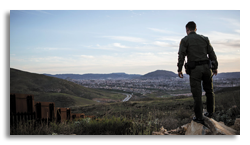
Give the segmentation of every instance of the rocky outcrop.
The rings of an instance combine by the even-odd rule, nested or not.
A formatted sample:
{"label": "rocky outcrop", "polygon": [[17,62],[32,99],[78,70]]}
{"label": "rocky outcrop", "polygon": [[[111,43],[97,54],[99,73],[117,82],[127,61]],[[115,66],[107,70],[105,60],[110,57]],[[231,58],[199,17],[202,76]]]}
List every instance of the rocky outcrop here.
{"label": "rocky outcrop", "polygon": [[153,132],[152,135],[239,135],[240,133],[240,118],[237,118],[235,121],[234,125],[230,127],[226,126],[223,122],[218,122],[211,118],[204,117],[204,125],[193,121],[190,122],[192,123],[189,123],[175,129],[168,131],[162,127],[161,128],[159,132]]}
{"label": "rocky outcrop", "polygon": [[234,129],[227,126],[222,122],[218,122],[211,118],[205,117],[204,116],[204,121],[206,126],[210,129],[213,135],[236,135],[236,130],[234,130]]}
{"label": "rocky outcrop", "polygon": [[210,130],[211,129],[209,129],[205,126],[199,123],[197,123],[193,121],[190,122],[192,123],[189,123],[187,127],[187,132],[186,130],[185,135],[210,135],[212,134]]}

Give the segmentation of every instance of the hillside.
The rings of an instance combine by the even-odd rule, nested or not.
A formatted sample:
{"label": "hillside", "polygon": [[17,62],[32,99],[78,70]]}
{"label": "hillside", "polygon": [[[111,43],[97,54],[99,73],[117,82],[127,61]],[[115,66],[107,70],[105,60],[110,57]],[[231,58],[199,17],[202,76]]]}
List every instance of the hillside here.
{"label": "hillside", "polygon": [[[158,127],[163,126],[168,130],[176,128],[184,124],[191,122],[193,115],[194,117],[193,106],[194,102],[192,97],[184,96],[177,96],[173,97],[167,97],[163,98],[153,97],[147,97],[135,100],[131,99],[130,101],[126,102],[108,103],[103,105],[99,104],[92,106],[72,107],[73,112],[86,112],[85,115],[94,115],[100,118],[105,117],[112,118],[112,116],[128,118],[134,120],[149,120],[158,121]],[[221,121],[229,126],[233,125],[236,118],[240,118],[240,87],[231,87],[229,88],[225,88],[218,92],[215,92],[215,113],[213,118],[217,121]],[[204,110],[207,106],[205,105],[206,99],[205,95],[202,98]]]}
{"label": "hillside", "polygon": [[92,99],[97,98],[104,98],[108,99],[112,98],[114,100],[121,100],[125,98],[126,96],[116,93],[103,91],[92,89],[86,88],[77,84],[61,79],[53,77],[51,77],[39,74],[31,73],[11,68],[10,69],[10,93],[16,93],[33,94],[34,96],[35,101],[40,101],[55,102],[56,107],[66,107],[78,105],[93,104],[97,103],[98,102],[92,100]]}
{"label": "hillside", "polygon": [[156,70],[156,71],[148,73],[140,77],[141,78],[153,79],[160,78],[164,78],[177,77],[178,75],[171,71],[161,70]]}

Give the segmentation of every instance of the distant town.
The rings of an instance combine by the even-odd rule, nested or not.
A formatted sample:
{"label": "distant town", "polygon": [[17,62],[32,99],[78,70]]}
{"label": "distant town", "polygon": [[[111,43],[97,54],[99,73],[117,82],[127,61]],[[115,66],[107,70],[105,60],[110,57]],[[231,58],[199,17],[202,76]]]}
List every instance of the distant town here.
{"label": "distant town", "polygon": [[[59,78],[68,80],[88,88],[101,89],[110,90],[114,90],[129,93],[133,93],[139,95],[143,95],[150,94],[154,92],[160,92],[158,91],[165,92],[171,96],[180,95],[184,95],[191,96],[189,80],[189,76],[185,74],[183,79],[179,78],[178,75],[173,72],[164,70],[156,70],[156,71],[148,73],[144,75],[128,74],[122,73],[100,74],[58,74],[54,75],[46,74],[45,75]],[[216,76],[213,76],[213,84],[215,92],[221,88],[226,87],[233,87],[240,86],[240,72],[231,72],[229,73],[220,73]],[[204,95],[204,90],[203,93]]]}
{"label": "distant town", "polygon": [[[188,76],[181,79],[177,77],[175,78],[171,77],[173,78],[161,79],[127,79],[117,80],[109,79],[107,80],[103,79],[89,80],[71,79],[70,81],[74,82],[85,87],[90,88],[101,89],[118,90],[126,92],[134,93],[138,93],[144,95],[150,93],[152,93],[159,90],[167,91],[180,90],[186,90],[190,89],[189,80]],[[240,86],[240,78],[214,78],[213,81],[213,85],[216,90],[216,88],[231,87]]]}

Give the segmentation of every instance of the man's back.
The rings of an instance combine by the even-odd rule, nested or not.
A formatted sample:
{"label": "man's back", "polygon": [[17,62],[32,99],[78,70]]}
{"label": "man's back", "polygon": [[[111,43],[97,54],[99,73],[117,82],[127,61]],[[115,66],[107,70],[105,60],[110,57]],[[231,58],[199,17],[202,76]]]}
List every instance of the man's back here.
{"label": "man's back", "polygon": [[197,34],[195,33],[197,32],[191,32],[181,40],[179,51],[179,56],[178,61],[180,64],[180,66],[182,66],[184,62],[185,56],[187,56],[188,62],[195,61],[201,61],[211,59],[209,60],[216,61],[217,63],[217,58],[215,54],[212,46],[211,46],[208,38],[204,36]]}
{"label": "man's back", "polygon": [[186,53],[187,51],[187,55],[188,61],[196,61],[207,60],[207,43],[204,37],[203,39],[202,36],[199,35],[194,32],[191,32],[188,36],[184,37],[181,43],[182,43],[182,46],[187,48]]}

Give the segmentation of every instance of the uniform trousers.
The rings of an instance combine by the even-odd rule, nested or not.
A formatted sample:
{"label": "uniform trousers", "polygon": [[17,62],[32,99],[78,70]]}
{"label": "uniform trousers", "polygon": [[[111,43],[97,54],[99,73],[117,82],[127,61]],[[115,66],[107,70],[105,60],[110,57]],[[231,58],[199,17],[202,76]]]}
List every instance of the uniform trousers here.
{"label": "uniform trousers", "polygon": [[212,113],[214,112],[215,108],[215,96],[213,90],[213,86],[212,71],[209,67],[208,64],[204,64],[202,65],[198,65],[193,69],[191,70],[190,77],[190,82],[191,90],[194,100],[194,109],[195,115],[197,119],[203,119],[203,114],[202,116],[203,111],[202,94],[202,87],[205,92],[206,98],[207,112]]}

